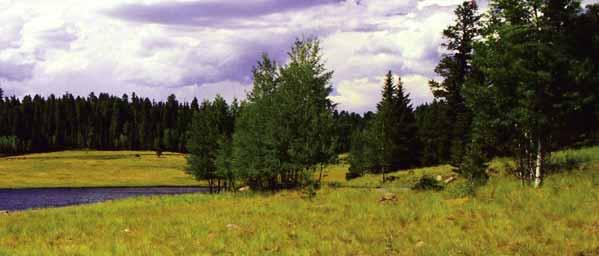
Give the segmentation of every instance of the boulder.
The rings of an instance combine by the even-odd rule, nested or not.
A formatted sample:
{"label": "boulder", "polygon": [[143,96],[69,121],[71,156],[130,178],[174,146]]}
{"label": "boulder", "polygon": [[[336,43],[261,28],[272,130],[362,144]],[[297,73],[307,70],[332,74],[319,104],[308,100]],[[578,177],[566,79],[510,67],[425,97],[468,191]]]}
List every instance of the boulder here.
{"label": "boulder", "polygon": [[397,196],[395,194],[391,193],[385,193],[379,201],[380,202],[393,202],[397,201]]}
{"label": "boulder", "polygon": [[228,224],[227,223],[226,228],[230,230],[235,230],[239,229],[239,226],[235,224]]}
{"label": "boulder", "polygon": [[458,179],[457,178],[456,176],[451,176],[446,179],[444,181],[445,184],[448,184]]}

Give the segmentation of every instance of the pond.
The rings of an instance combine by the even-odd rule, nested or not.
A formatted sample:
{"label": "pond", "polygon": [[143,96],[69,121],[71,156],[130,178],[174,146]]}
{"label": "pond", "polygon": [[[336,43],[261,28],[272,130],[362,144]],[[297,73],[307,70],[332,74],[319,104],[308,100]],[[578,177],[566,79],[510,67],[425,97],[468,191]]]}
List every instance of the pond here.
{"label": "pond", "polygon": [[197,193],[204,193],[208,192],[208,188],[196,187],[136,187],[132,188],[55,188],[33,189],[0,189],[0,210],[7,211],[15,211],[31,209],[56,207],[60,207],[72,205],[87,204],[139,196],[162,195],[171,195]]}

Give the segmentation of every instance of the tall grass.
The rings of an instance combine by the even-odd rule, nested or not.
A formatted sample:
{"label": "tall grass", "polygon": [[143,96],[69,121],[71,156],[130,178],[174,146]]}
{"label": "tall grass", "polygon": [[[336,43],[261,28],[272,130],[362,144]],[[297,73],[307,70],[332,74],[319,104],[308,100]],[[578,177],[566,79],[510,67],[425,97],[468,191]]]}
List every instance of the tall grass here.
{"label": "tall grass", "polygon": [[[479,189],[475,197],[461,197],[453,191],[462,181],[453,182],[442,192],[416,192],[406,189],[422,175],[449,175],[452,171],[447,167],[428,168],[392,174],[398,179],[380,186],[380,176],[368,176],[347,182],[336,179],[346,166],[340,164],[329,170],[326,181],[354,185],[377,185],[370,188],[330,188],[326,186],[311,200],[307,200],[300,191],[289,191],[273,194],[250,193],[246,194],[190,195],[139,198],[82,206],[20,212],[0,216],[0,255],[264,255],[575,255],[598,250],[599,243],[599,168],[596,164],[596,157],[592,156],[587,168],[557,173],[548,176],[542,188],[538,189],[523,186],[513,177],[495,174],[486,186]],[[555,154],[592,155],[595,148]],[[380,202],[381,197],[390,191],[396,195],[397,201]]]}

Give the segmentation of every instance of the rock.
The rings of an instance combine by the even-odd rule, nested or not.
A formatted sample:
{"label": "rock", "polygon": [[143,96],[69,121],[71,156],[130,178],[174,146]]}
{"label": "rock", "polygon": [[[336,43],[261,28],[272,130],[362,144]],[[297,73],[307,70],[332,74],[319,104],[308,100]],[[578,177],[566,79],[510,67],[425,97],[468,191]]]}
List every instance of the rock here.
{"label": "rock", "polygon": [[391,193],[385,193],[381,199],[378,201],[383,202],[393,202],[397,201],[397,196],[395,194]]}
{"label": "rock", "polygon": [[240,188],[237,190],[240,192],[245,192],[250,191],[250,187],[249,186],[245,186]]}
{"label": "rock", "polygon": [[452,176],[444,180],[444,183],[447,184],[448,184],[458,179],[457,178],[456,176]]}
{"label": "rock", "polygon": [[239,226],[234,224],[228,224],[227,223],[226,228],[230,230],[235,230],[239,229]]}
{"label": "rock", "polygon": [[436,177],[435,175],[435,180],[439,182],[440,182],[444,179],[443,178],[441,175],[437,175]]}
{"label": "rock", "polygon": [[415,247],[419,248],[424,246],[426,244],[422,241],[420,241],[416,243],[415,246]]}

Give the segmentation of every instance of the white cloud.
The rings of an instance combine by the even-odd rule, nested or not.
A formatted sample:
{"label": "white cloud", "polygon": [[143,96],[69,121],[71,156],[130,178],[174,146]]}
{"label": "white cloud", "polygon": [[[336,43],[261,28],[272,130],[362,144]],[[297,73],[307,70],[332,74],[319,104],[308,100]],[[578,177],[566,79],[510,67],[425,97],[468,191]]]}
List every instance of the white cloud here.
{"label": "white cloud", "polygon": [[[139,95],[162,100],[172,93],[183,99],[209,98],[219,93],[229,99],[236,97],[243,98],[251,83],[250,70],[262,52],[267,52],[280,62],[285,61],[287,51],[293,39],[304,36],[320,36],[327,67],[335,72],[333,83],[336,95],[331,98],[340,104],[340,108],[358,111],[373,110],[380,94],[381,76],[390,70],[402,76],[416,104],[432,99],[426,82],[435,76],[433,70],[440,54],[441,32],[453,19],[452,8],[462,0],[354,0],[316,7],[269,14],[255,17],[236,17],[235,23],[230,24],[224,19],[200,25],[191,22],[179,24],[127,20],[108,15],[107,11],[126,4],[145,4],[191,2],[196,1],[138,0],[114,0],[92,1],[70,0],[0,0],[0,82],[6,91],[21,96],[25,94],[60,94],[66,91],[85,96],[93,91],[118,94],[135,92]],[[177,13],[158,13],[176,19]]]}
{"label": "white cloud", "polygon": [[[339,108],[356,112],[362,112],[375,109],[377,104],[380,100],[385,78],[384,76],[379,76],[375,78],[368,78],[368,77],[346,80],[339,82],[334,96],[330,96],[331,100],[339,104]],[[404,87],[405,92],[409,94],[413,106],[419,105],[428,101],[433,97],[428,86],[429,79],[420,75],[408,75],[401,77]],[[397,75],[394,75],[394,82],[397,82],[398,78]]]}

